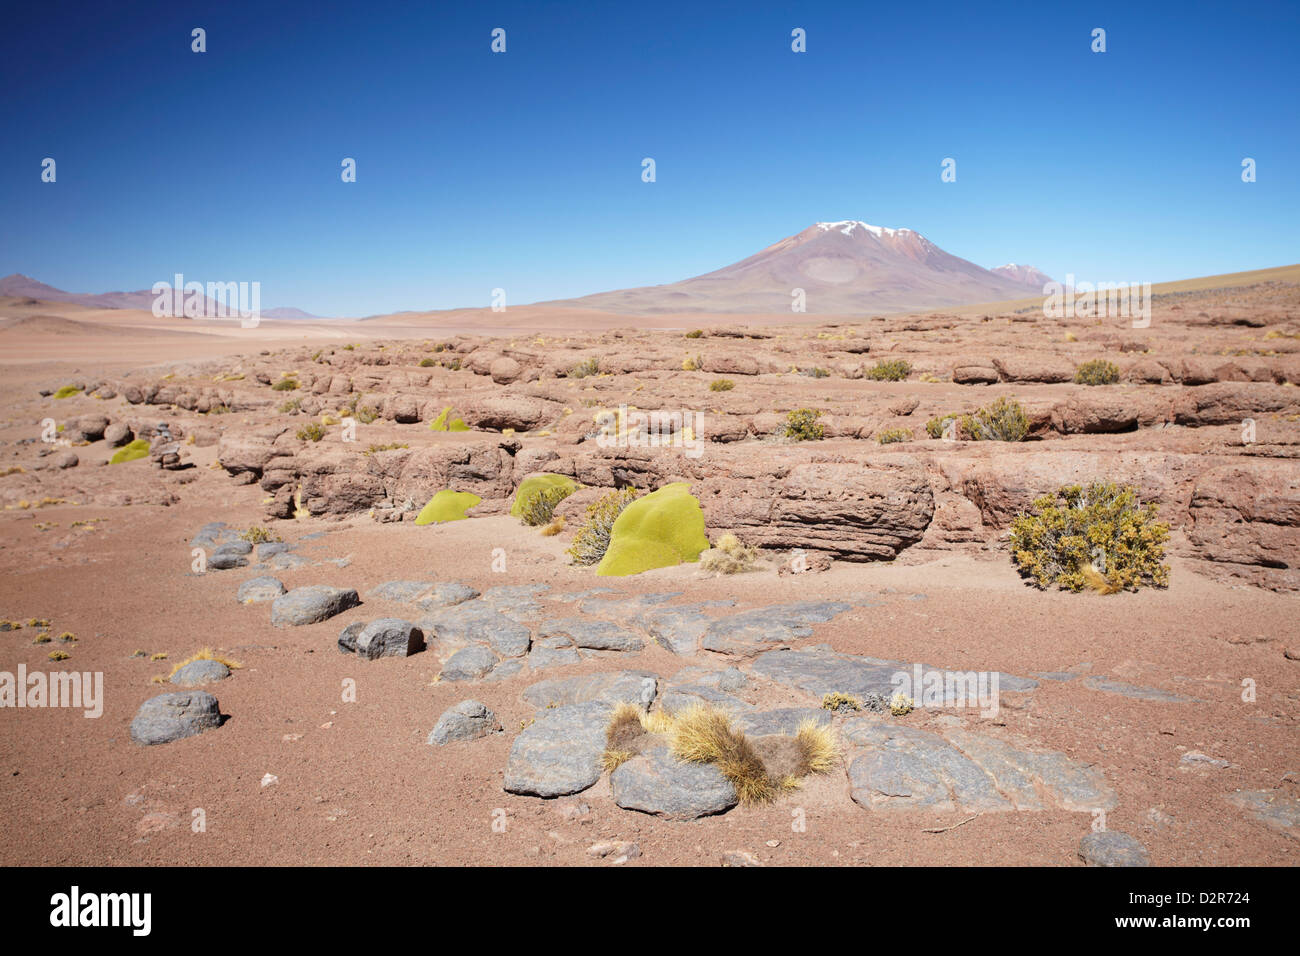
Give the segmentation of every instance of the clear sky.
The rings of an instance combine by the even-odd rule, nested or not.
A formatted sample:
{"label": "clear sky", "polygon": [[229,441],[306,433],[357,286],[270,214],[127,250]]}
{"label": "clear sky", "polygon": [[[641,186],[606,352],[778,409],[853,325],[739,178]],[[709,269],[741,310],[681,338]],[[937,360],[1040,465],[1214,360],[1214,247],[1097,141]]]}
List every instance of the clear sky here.
{"label": "clear sky", "polygon": [[[261,281],[263,307],[294,305],[323,316],[488,305],[495,286],[514,304],[673,281],[723,267],[819,220],[854,219],[917,230],[948,251],[987,267],[1013,261],[1091,281],[1160,281],[1300,262],[1300,3],[995,3],[984,9],[937,3],[682,3],[313,3],[43,3],[9,7],[0,41],[0,275],[18,271],[72,292],[144,289],[179,272],[199,281]],[[207,29],[207,53],[191,53],[191,28]],[[357,182],[340,181],[342,158],[356,158]],[[943,158],[957,160],[957,182],[940,182]],[[1241,182],[1242,158],[1257,160],[1257,182]],[[807,30],[807,53],[791,52],[793,28]],[[43,158],[57,160],[57,183],[41,182]],[[1091,30],[1105,28],[1107,53],[1091,52]],[[657,182],[642,183],[642,158],[656,159]],[[489,50],[494,27],[506,29],[506,53]]]}

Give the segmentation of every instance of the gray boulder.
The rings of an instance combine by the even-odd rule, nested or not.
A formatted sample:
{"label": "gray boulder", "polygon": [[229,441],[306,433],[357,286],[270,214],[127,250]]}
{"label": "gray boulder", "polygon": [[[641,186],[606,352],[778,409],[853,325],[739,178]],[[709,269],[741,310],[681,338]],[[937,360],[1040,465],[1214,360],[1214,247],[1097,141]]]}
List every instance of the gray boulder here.
{"label": "gray boulder", "polygon": [[245,604],[272,601],[286,593],[286,589],[282,582],[276,578],[269,576],[258,576],[245,581],[240,585],[236,595],[238,603]]}
{"label": "gray boulder", "polygon": [[459,703],[442,714],[426,742],[430,745],[444,745],[450,742],[477,739],[502,730],[501,726],[495,714],[482,703],[476,700],[469,699]]}
{"label": "gray boulder", "polygon": [[482,679],[496,666],[498,659],[488,647],[476,644],[461,649],[451,656],[442,669],[441,675],[444,680],[459,681]]}
{"label": "gray boulder", "polygon": [[620,765],[611,775],[610,782],[612,794],[616,804],[624,809],[635,810],[674,820],[689,820],[725,812],[736,805],[738,798],[733,786],[714,765],[688,763],[675,759],[666,746],[656,746]]}
{"label": "gray boulder", "polygon": [[623,702],[638,703],[647,708],[653,701],[657,692],[657,678],[652,672],[620,671],[598,673],[562,679],[543,680],[525,689],[522,696],[525,701],[538,708],[600,702],[609,707]]}
{"label": "gray boulder", "polygon": [[433,582],[421,581],[390,581],[382,583],[371,590],[369,597],[373,599],[380,599],[401,602],[410,602],[421,596],[433,586]]}
{"label": "gray boulder", "polygon": [[479,592],[470,586],[457,582],[448,582],[432,585],[427,595],[416,600],[415,604],[423,610],[432,611],[442,608],[455,606],[479,597]]}
{"label": "gray boulder", "polygon": [[382,657],[406,657],[418,652],[424,648],[423,632],[411,622],[393,618],[384,618],[370,622],[356,636],[355,649],[358,656],[364,659],[373,660]]}
{"label": "gray boulder", "polygon": [[1122,832],[1108,830],[1100,832],[1090,832],[1079,842],[1078,855],[1088,866],[1103,867],[1145,867],[1150,865],[1146,851],[1136,839]]}
{"label": "gray boulder", "polygon": [[542,625],[538,635],[547,638],[566,638],[579,648],[628,652],[639,651],[644,647],[644,640],[635,633],[616,624],[606,621],[569,618]]}
{"label": "gray boulder", "polygon": [[205,691],[167,693],[152,698],[142,704],[130,726],[130,738],[141,746],[161,744],[196,735],[208,729],[220,726],[221,718],[217,699]]}
{"label": "gray boulder", "polygon": [[602,774],[602,760],[606,742],[606,727],[612,707],[604,701],[589,701],[547,711],[517,737],[511,747],[505,771],[504,788],[507,792],[548,797],[557,797],[582,791],[593,785]]}
{"label": "gray boulder", "polygon": [[487,644],[501,657],[522,657],[528,652],[531,642],[531,633],[528,627],[513,620],[495,608],[479,600],[448,608],[422,618],[418,623],[431,638],[453,646],[472,643]]}
{"label": "gray boulder", "polygon": [[231,671],[228,666],[219,661],[211,660],[196,660],[188,663],[177,670],[170,678],[171,683],[186,687],[193,687],[225,679],[230,676]]}
{"label": "gray boulder", "polygon": [[273,601],[271,616],[271,623],[276,626],[300,626],[320,622],[359,604],[358,594],[355,589],[336,588],[322,585],[312,585],[293,589]]}

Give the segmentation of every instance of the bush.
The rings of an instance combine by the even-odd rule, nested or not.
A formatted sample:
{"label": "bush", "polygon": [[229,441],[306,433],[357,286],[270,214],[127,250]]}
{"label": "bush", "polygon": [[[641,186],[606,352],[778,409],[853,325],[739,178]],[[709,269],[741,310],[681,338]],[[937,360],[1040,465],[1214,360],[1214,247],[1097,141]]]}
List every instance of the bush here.
{"label": "bush", "polygon": [[931,418],[926,424],[925,428],[928,435],[932,438],[939,439],[943,437],[945,427],[948,423],[958,421],[962,417],[956,413],[950,413]]}
{"label": "bush", "polygon": [[698,560],[700,554],[709,547],[702,508],[686,482],[673,482],[629,504],[618,516],[610,528],[608,548],[596,571],[599,576],[625,576],[649,570]]}
{"label": "bush", "polygon": [[607,493],[586,508],[587,520],[578,532],[567,552],[573,559],[574,564],[585,566],[599,564],[608,549],[611,530],[614,522],[626,507],[636,499],[637,493],[634,488],[628,487]]}
{"label": "bush", "polygon": [[281,541],[279,535],[261,526],[254,526],[239,534],[239,538],[254,544]]}
{"label": "bush", "polygon": [[789,412],[784,429],[784,436],[794,441],[819,440],[824,437],[824,428],[819,422],[822,412],[812,409],[804,408]]}
{"label": "bush", "polygon": [[758,550],[754,547],[745,544],[734,534],[726,533],[719,538],[715,546],[700,555],[699,562],[701,569],[706,572],[716,574],[730,574],[747,572],[753,570],[758,556]]}
{"label": "bush", "polygon": [[280,391],[289,391],[296,390],[300,387],[297,380],[289,376],[285,376],[279,381],[275,383],[271,386],[273,390]]}
{"label": "bush", "polygon": [[443,408],[439,415],[429,426],[431,430],[447,432],[461,432],[470,430],[469,426],[460,418],[455,416],[451,405]]}
{"label": "bush", "polygon": [[451,489],[445,489],[435,494],[417,516],[414,523],[419,526],[468,519],[467,511],[481,503],[481,496],[467,492],[458,492]]}
{"label": "bush", "polygon": [[1024,440],[1029,431],[1029,422],[1021,405],[1013,399],[1001,397],[989,406],[981,408],[972,415],[963,415],[959,421],[958,430],[961,437],[974,441],[991,440],[1013,442]]}
{"label": "bush", "polygon": [[544,475],[526,479],[520,488],[511,511],[512,515],[519,517],[526,526],[535,527],[548,524],[553,519],[555,506],[577,490],[578,484],[565,476],[555,475]]}
{"label": "bush", "polygon": [[692,331],[685,334],[685,337],[689,339],[697,339],[702,338],[704,334],[703,330],[697,329]]}
{"label": "bush", "polygon": [[1170,569],[1164,563],[1164,545],[1169,535],[1169,525],[1158,521],[1154,504],[1141,505],[1136,488],[1098,481],[1085,488],[1077,485],[1061,487],[1055,494],[1037,498],[1030,511],[1019,514],[1013,521],[1010,538],[1013,563],[1042,590],[1052,586],[1076,592],[1088,587],[1106,594],[1146,586],[1167,587]]}
{"label": "bush", "polygon": [[703,357],[700,353],[694,356],[687,356],[683,361],[682,366],[682,370],[687,371],[696,371],[702,369]]}
{"label": "bush", "polygon": [[298,429],[297,434],[298,439],[306,441],[318,442],[324,438],[326,433],[325,427],[316,422],[310,422]]}
{"label": "bush", "polygon": [[710,390],[716,392],[731,391],[735,386],[735,382],[729,379],[722,378],[713,380],[710,384]]}
{"label": "bush", "polygon": [[911,365],[906,360],[900,359],[880,360],[872,369],[865,373],[866,378],[878,381],[901,381],[906,379],[911,371]]}
{"label": "bush", "polygon": [[438,366],[440,363],[436,360],[429,357],[425,357],[420,360],[419,367],[425,368]]}
{"label": "bush", "polygon": [[802,372],[806,376],[819,379],[829,377],[830,373],[827,369],[819,367],[813,367]]}
{"label": "bush", "polygon": [[57,390],[53,396],[56,399],[63,399],[80,393],[82,390],[81,386],[67,385]]}
{"label": "bush", "polygon": [[1083,362],[1077,369],[1074,378],[1074,383],[1092,386],[1114,384],[1119,381],[1120,373],[1119,368],[1112,362],[1100,359]]}
{"label": "bush", "polygon": [[287,414],[296,413],[301,410],[302,398],[295,398],[286,401],[279,406],[279,412]]}
{"label": "bush", "polygon": [[882,444],[905,442],[911,441],[912,435],[911,430],[901,427],[882,430],[877,436],[877,441]]}
{"label": "bush", "polygon": [[598,357],[589,357],[576,365],[568,372],[568,377],[578,379],[593,376],[598,374],[600,370]]}
{"label": "bush", "polygon": [[110,464],[115,464],[127,462],[147,457],[150,452],[150,442],[144,439],[136,439],[116,451],[110,459]]}

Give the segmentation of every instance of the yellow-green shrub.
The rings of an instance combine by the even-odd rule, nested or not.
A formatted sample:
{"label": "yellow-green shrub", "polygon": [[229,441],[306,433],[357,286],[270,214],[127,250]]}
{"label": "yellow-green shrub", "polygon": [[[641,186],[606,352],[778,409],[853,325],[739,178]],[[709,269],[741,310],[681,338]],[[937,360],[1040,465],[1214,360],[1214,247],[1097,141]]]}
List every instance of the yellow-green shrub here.
{"label": "yellow-green shrub", "polygon": [[1164,544],[1169,538],[1169,525],[1158,521],[1155,504],[1141,504],[1136,488],[1098,481],[1086,487],[1076,485],[1061,487],[1056,494],[1037,498],[1030,511],[1019,514],[1012,523],[1010,547],[1014,564],[1040,588],[1056,587],[1076,592],[1089,587],[1106,593],[1145,586],[1167,587],[1170,569],[1164,563]]}

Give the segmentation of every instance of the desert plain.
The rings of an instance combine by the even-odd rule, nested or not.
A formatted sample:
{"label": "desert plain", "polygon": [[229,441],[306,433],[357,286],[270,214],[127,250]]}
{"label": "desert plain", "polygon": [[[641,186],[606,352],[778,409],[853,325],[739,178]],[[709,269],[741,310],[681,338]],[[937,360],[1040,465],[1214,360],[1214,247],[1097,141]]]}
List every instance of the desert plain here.
{"label": "desert plain", "polygon": [[[0,671],[102,673],[102,716],[71,708],[6,708],[0,715],[0,864],[888,865],[1294,865],[1300,843],[1300,266],[1156,288],[1146,328],[1123,316],[1048,318],[1034,301],[885,315],[657,314],[641,318],[565,305],[386,315],[365,321],[265,320],[256,329],[14,296],[0,300],[0,619]],[[1019,573],[1008,550],[1010,524],[1042,494],[1095,479],[1132,485],[1168,525],[1169,586],[1108,594],[1039,589]],[[650,750],[607,772],[605,725],[621,701],[662,713],[706,704],[757,738],[813,722],[836,739],[835,765],[769,802],[740,802],[714,774]],[[698,500],[710,543],[729,533],[760,551],[753,570],[722,576],[689,561],[621,577],[573,564],[567,552],[589,504],[618,487],[647,492],[681,481]],[[864,705],[915,667],[998,676],[998,707],[919,706],[902,715]],[[211,694],[221,716],[191,735],[146,745],[132,729],[143,704],[164,693]],[[1021,403],[1030,428],[1023,442],[932,437],[927,422],[986,407],[1003,396]],[[564,527],[547,536],[509,513],[522,481],[536,474],[563,475],[582,487],[555,507]],[[618,408],[698,415],[682,442],[601,441]],[[464,520],[416,524],[430,498],[448,489],[478,497]],[[173,669],[205,648],[233,666],[191,690],[173,681]],[[821,438],[794,442],[783,433],[790,411],[820,411]],[[1097,359],[1118,367],[1114,385],[1075,384],[1076,368]],[[908,363],[902,381],[876,381],[870,372],[891,359]],[[276,594],[328,587],[323,609]],[[822,707],[837,692],[863,703],[861,710]],[[141,457],[108,463],[134,441]]]}

